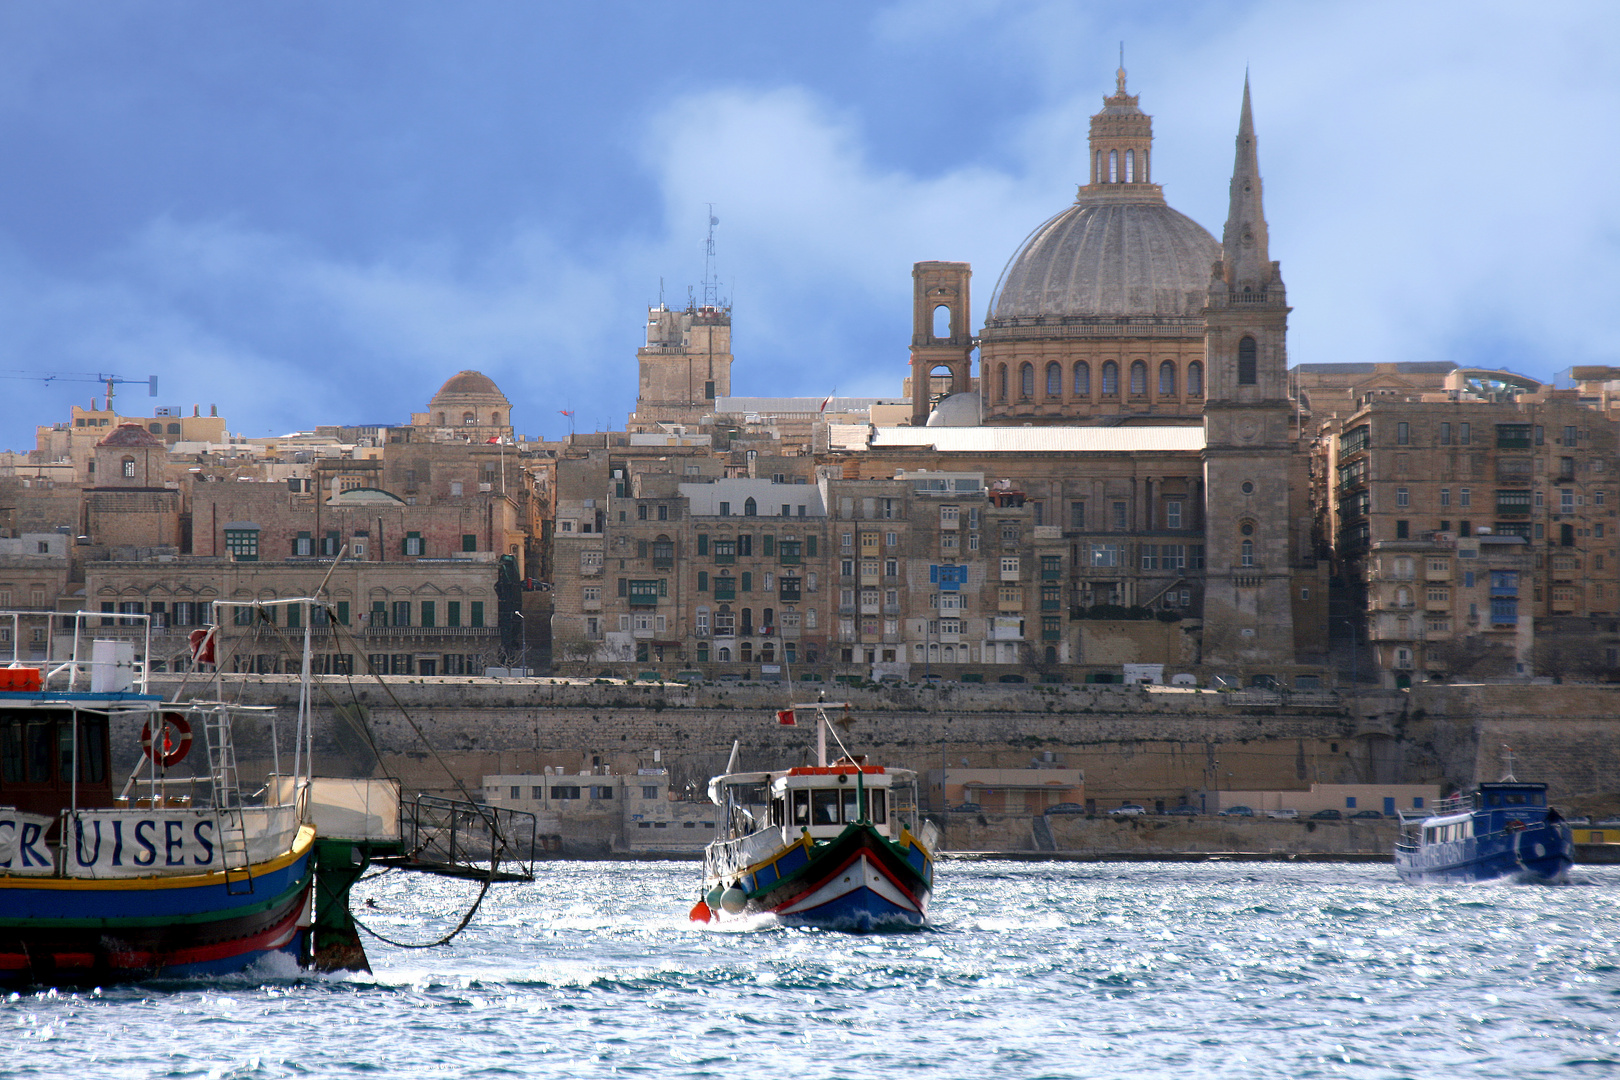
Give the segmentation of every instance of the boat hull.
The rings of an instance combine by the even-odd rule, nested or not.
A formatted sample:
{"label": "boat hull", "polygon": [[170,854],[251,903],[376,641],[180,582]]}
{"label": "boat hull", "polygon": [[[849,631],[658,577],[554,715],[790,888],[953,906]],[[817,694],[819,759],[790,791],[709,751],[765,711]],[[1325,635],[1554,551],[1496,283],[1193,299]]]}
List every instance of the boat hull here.
{"label": "boat hull", "polygon": [[1566,880],[1573,861],[1573,841],[1569,828],[1561,824],[1538,823],[1514,832],[1496,832],[1488,835],[1395,850],[1395,864],[1398,877],[1407,882],[1466,883],[1508,878],[1543,883],[1560,883]]}
{"label": "boat hull", "polygon": [[863,932],[916,928],[925,925],[931,893],[932,855],[908,834],[900,844],[889,840],[867,824],[854,824],[830,842],[815,845],[805,838],[781,848],[740,875],[739,887],[747,893],[746,906],[734,916],[718,911],[720,919],[772,913],[785,925]]}
{"label": "boat hull", "polygon": [[51,878],[0,878],[0,984],[96,985],[145,979],[229,974],[243,970],[276,952],[301,962],[307,954],[307,914],[311,882],[312,829],[301,829],[291,852],[253,867],[251,893],[238,881],[228,886],[222,874],[94,880]]}

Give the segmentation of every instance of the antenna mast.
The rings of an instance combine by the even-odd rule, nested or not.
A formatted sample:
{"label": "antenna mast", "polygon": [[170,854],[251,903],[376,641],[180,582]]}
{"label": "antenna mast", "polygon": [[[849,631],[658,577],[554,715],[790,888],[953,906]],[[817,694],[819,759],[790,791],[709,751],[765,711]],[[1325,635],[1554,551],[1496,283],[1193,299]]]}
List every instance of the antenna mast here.
{"label": "antenna mast", "polygon": [[715,227],[719,224],[719,220],[714,214],[714,204],[708,205],[708,225],[705,249],[705,267],[702,287],[703,293],[702,299],[704,306],[719,307],[718,290],[719,284],[714,275],[715,249]]}

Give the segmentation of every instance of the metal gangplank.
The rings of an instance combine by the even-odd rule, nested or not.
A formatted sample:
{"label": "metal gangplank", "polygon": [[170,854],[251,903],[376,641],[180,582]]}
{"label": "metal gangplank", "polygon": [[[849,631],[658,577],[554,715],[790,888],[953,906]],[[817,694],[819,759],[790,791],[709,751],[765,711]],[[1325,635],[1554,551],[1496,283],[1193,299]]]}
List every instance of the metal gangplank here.
{"label": "metal gangplank", "polygon": [[401,854],[376,856],[372,861],[380,865],[441,876],[497,883],[533,882],[537,831],[536,816],[532,813],[425,794],[400,807]]}

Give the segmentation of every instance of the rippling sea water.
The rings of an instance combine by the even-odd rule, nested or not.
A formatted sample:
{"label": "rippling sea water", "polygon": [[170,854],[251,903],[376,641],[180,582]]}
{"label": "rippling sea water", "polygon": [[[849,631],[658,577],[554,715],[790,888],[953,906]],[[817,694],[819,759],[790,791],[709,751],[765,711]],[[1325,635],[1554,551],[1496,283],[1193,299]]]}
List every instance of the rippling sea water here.
{"label": "rippling sea water", "polygon": [[[940,867],[933,931],[862,937],[757,925],[723,932],[687,924],[698,867],[690,863],[566,863],[546,865],[543,883],[495,888],[468,932],[444,949],[409,952],[367,940],[375,976],[320,977],[273,970],[249,978],[12,995],[0,1010],[0,1076],[323,1077],[871,1077],[887,1074],[938,1077],[1575,1077],[1620,1075],[1620,869],[1576,868],[1573,886],[1401,886],[1387,865],[946,863]],[[360,886],[355,910],[387,936],[425,941],[453,925],[474,890],[465,884],[395,873]]]}

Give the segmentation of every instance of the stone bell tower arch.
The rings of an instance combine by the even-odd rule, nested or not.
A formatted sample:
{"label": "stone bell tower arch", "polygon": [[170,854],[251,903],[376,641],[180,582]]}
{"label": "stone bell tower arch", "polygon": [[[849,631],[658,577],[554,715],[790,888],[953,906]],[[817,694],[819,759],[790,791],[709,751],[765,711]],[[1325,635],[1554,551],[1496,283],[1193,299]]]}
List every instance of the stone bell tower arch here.
{"label": "stone bell tower arch", "polygon": [[[914,310],[911,362],[912,425],[923,426],[939,397],[972,390],[972,352],[975,345],[971,323],[970,264],[962,262],[929,261],[913,264]],[[933,372],[943,367],[949,374],[949,386],[935,389]]]}

